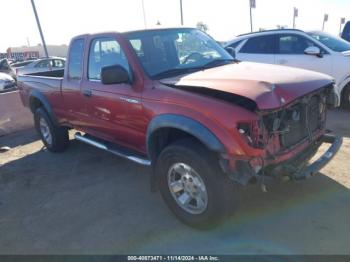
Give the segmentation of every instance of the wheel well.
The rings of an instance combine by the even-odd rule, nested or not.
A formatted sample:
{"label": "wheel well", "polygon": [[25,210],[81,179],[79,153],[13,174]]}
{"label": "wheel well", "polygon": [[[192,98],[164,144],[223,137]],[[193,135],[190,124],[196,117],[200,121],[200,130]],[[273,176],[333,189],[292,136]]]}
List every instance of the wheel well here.
{"label": "wheel well", "polygon": [[43,106],[42,102],[38,99],[35,97],[31,97],[30,102],[30,108],[33,114],[34,112],[35,114],[36,109],[37,109]]}
{"label": "wheel well", "polygon": [[149,139],[148,145],[148,149],[151,159],[153,160],[157,159],[157,158],[163,149],[167,146],[177,141],[182,139],[189,138],[194,140],[200,144],[207,148],[199,139],[192,135],[186,132],[176,128],[160,128],[153,133]]}
{"label": "wheel well", "polygon": [[341,89],[340,94],[341,98],[342,98],[346,88],[349,87],[350,83],[349,81],[349,83],[345,84],[343,88]]}

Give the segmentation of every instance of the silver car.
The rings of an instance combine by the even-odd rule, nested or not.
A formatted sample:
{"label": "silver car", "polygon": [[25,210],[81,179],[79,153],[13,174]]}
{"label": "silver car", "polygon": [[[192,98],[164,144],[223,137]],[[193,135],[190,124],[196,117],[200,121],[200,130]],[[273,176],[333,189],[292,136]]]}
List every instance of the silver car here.
{"label": "silver car", "polygon": [[0,92],[3,91],[12,89],[16,87],[16,83],[14,79],[8,74],[4,73],[0,73]]}
{"label": "silver car", "polygon": [[64,58],[56,57],[51,57],[49,58],[44,58],[36,60],[24,66],[17,67],[16,70],[16,74],[19,75],[36,73],[43,72],[51,70],[56,71],[54,70],[59,70],[64,69],[65,65],[65,60]]}

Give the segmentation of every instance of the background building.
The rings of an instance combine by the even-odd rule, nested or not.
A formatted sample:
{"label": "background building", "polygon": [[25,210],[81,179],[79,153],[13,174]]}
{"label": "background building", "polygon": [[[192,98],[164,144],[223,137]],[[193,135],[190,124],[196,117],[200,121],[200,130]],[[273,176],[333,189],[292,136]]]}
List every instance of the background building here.
{"label": "background building", "polygon": [[[0,55],[5,57],[5,56],[10,59],[19,60],[24,60],[32,58],[36,58],[45,57],[45,54],[43,46],[39,44],[40,45],[34,46],[10,47],[7,50],[7,54],[2,54]],[[68,49],[68,45],[47,45],[49,56],[51,56],[66,57]]]}

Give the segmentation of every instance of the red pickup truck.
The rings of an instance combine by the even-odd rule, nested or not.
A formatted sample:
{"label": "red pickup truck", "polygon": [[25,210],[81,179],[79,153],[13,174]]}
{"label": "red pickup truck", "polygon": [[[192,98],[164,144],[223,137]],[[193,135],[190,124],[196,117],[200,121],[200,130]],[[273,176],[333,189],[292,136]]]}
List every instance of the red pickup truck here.
{"label": "red pickup truck", "polygon": [[[213,39],[201,31],[190,28],[172,28],[115,33],[87,34],[72,38],[65,70],[18,76],[18,84],[22,101],[34,114],[35,126],[48,150],[54,152],[64,151],[69,143],[68,130],[76,129],[75,139],[144,165],[152,166],[151,184],[153,190],[159,189],[166,203],[179,219],[189,225],[200,228],[214,225],[232,213],[236,196],[236,184],[264,183],[278,179],[302,179],[313,175],[333,157],[342,143],[342,139],[328,133],[325,127],[327,108],[335,104],[332,78],[319,73],[286,67],[237,61]],[[322,143],[330,143],[329,149],[315,162],[307,163]]]}

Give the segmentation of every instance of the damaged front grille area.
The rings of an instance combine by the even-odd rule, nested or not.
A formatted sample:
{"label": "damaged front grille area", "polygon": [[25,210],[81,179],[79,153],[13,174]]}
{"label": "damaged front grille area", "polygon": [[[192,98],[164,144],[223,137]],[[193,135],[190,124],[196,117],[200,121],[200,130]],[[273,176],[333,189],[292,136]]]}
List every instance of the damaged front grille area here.
{"label": "damaged front grille area", "polygon": [[263,121],[264,125],[267,130],[269,137],[274,136],[279,136],[281,150],[286,149],[297,144],[306,138],[313,139],[313,134],[318,130],[324,128],[326,115],[327,97],[329,90],[325,88],[321,91],[317,93],[311,94],[300,99],[288,107],[281,110],[269,113],[263,116]]}

